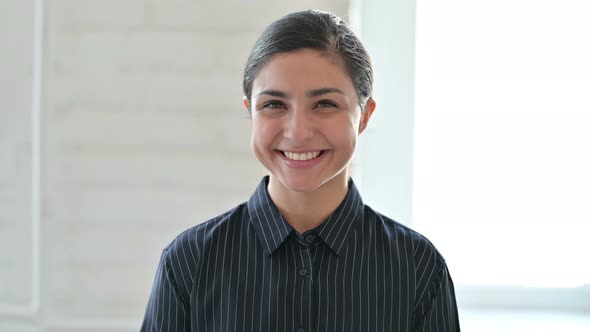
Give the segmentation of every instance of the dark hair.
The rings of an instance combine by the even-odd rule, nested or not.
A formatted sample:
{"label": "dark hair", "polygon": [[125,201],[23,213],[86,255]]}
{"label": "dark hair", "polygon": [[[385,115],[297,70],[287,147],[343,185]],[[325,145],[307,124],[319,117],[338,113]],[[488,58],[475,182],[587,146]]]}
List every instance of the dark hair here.
{"label": "dark hair", "polygon": [[337,16],[331,13],[314,10],[308,10],[289,14],[271,23],[263,32],[254,45],[246,64],[243,80],[243,88],[246,98],[251,102],[252,85],[259,72],[274,54],[308,48],[336,55],[343,60],[348,74],[352,81],[357,93],[361,110],[372,94],[373,75],[369,56],[361,42],[351,30],[346,23]]}

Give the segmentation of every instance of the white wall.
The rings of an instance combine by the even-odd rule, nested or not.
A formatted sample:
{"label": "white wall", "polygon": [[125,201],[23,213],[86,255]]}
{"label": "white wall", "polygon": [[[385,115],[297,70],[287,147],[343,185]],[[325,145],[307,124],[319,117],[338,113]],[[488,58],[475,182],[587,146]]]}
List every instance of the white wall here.
{"label": "white wall", "polygon": [[[40,228],[40,293],[34,294],[33,224],[32,161],[32,130],[35,126],[31,113],[34,30],[34,1],[4,0],[0,8],[1,37],[16,48],[3,48],[0,61],[2,93],[0,100],[0,234],[0,275],[0,331],[136,331],[144,310],[161,249],[179,232],[216,215],[247,199],[264,173],[249,151],[249,119],[241,104],[241,73],[250,49],[261,30],[274,19],[291,11],[312,8],[328,10],[347,18],[348,0],[281,2],[267,0],[245,1],[131,0],[55,0],[39,1],[43,8],[42,63],[40,111],[40,219],[37,224]],[[37,294],[40,300],[40,307],[29,306]]]}
{"label": "white wall", "polygon": [[380,0],[376,1],[362,0],[354,0],[360,36],[372,59],[374,75],[374,96],[377,106],[368,128],[360,139],[356,172],[360,188],[363,192],[363,199],[376,210],[404,224],[412,224],[413,131],[414,107],[414,45],[415,23],[415,0]]}

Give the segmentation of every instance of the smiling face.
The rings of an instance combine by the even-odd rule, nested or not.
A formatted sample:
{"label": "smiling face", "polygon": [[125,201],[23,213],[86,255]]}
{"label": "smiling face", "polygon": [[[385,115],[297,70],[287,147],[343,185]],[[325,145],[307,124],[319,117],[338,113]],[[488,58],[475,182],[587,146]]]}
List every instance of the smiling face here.
{"label": "smiling face", "polygon": [[361,111],[356,91],[343,63],[338,59],[315,50],[306,49],[275,54],[261,70],[253,82],[251,104],[244,98],[245,106],[251,110],[252,118],[252,148],[257,158],[271,173],[271,182],[287,190],[297,192],[312,192],[325,185],[334,182],[346,184],[348,167],[355,151],[358,135],[364,130],[375,105],[372,99],[368,101],[364,112]]}

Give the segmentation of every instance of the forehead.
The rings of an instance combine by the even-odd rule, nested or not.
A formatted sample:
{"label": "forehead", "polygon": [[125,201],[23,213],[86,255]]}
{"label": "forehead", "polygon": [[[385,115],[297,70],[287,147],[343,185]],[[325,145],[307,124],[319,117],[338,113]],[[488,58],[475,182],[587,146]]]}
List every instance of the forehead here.
{"label": "forehead", "polygon": [[310,49],[305,49],[280,53],[273,55],[260,71],[253,82],[252,91],[253,95],[256,95],[257,91],[268,89],[287,90],[307,90],[323,88],[336,88],[349,93],[355,93],[352,81],[347,73],[345,65],[341,58],[335,55]]}

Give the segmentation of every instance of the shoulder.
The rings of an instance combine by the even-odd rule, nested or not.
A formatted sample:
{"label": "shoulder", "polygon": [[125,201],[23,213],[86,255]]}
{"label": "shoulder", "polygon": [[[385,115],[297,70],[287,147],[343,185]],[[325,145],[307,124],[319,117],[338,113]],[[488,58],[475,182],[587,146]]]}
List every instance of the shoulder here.
{"label": "shoulder", "polygon": [[171,269],[175,271],[186,271],[193,277],[193,273],[198,270],[203,253],[210,244],[223,232],[242,219],[241,216],[244,212],[244,204],[241,204],[236,207],[204,222],[187,229],[175,237],[164,249],[162,255],[163,263]]}
{"label": "shoulder", "polygon": [[393,220],[377,212],[372,210],[370,211],[377,222],[377,231],[381,230],[383,234],[387,239],[391,248],[395,248],[399,254],[404,256],[403,261],[408,269],[411,276],[412,283],[415,294],[416,303],[420,303],[423,300],[430,301],[430,297],[426,294],[434,294],[446,277],[447,272],[447,266],[444,257],[427,237],[407,226]]}
{"label": "shoulder", "polygon": [[367,214],[373,217],[377,224],[377,229],[381,231],[394,247],[395,246],[398,250],[406,252],[412,259],[415,270],[432,269],[440,268],[445,262],[444,258],[431,241],[425,236],[409,227],[398,222],[373,210],[367,206]]}
{"label": "shoulder", "polygon": [[243,204],[218,216],[188,229],[184,231],[177,236],[163,249],[158,270],[158,274],[172,287],[175,293],[188,303],[190,294],[200,268],[204,249],[212,240],[216,234],[221,232],[237,220],[243,211]]}
{"label": "shoulder", "polygon": [[194,226],[184,231],[174,238],[163,250],[167,256],[190,256],[193,260],[198,261],[204,249],[221,233],[225,232],[230,228],[234,226],[243,219],[245,211],[245,204],[243,203],[219,215],[204,222]]}

